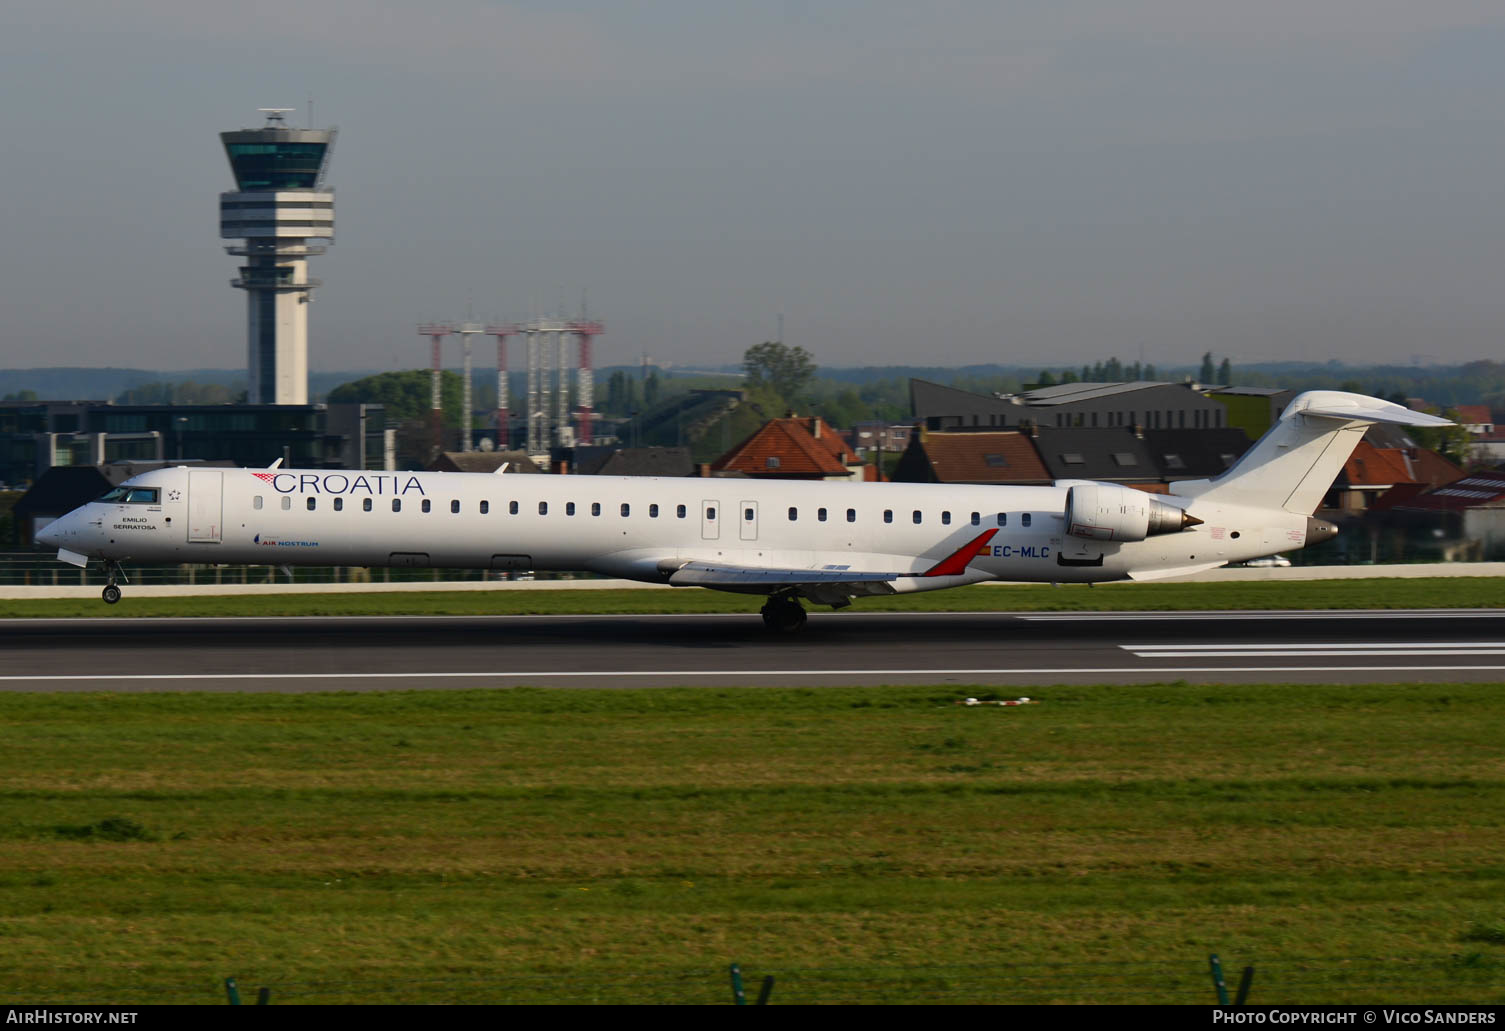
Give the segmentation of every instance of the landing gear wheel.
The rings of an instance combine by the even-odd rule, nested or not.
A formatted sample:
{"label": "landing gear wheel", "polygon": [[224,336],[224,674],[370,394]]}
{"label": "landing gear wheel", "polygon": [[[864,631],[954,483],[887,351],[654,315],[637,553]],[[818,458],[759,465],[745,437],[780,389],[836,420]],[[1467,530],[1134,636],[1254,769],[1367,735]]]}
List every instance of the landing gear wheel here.
{"label": "landing gear wheel", "polygon": [[769,630],[782,633],[792,633],[801,630],[806,622],[807,614],[796,598],[786,597],[771,597],[761,610],[765,625]]}
{"label": "landing gear wheel", "polygon": [[107,583],[102,592],[102,597],[105,603],[113,605],[120,601],[122,593],[117,585],[117,579],[129,582],[118,561],[108,558],[105,562],[105,571],[107,579]]}

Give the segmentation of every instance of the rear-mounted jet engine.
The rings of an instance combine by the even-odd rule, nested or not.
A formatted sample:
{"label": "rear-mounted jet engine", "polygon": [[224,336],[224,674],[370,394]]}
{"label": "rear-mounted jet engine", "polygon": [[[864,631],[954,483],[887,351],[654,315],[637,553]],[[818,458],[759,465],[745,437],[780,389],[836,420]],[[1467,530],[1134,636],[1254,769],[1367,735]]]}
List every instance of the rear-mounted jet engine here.
{"label": "rear-mounted jet engine", "polygon": [[1140,541],[1150,536],[1177,532],[1203,522],[1179,508],[1158,500],[1146,492],[1117,484],[1098,483],[1073,485],[1068,492],[1065,513],[1068,534],[1081,538],[1112,541]]}

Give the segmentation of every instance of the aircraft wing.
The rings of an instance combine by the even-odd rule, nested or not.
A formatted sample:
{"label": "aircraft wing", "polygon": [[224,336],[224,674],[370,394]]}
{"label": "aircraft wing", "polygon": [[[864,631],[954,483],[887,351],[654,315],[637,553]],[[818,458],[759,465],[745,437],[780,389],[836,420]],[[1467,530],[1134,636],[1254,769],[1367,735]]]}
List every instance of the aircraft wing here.
{"label": "aircraft wing", "polygon": [[832,565],[819,568],[785,569],[765,567],[751,567],[699,561],[690,561],[679,567],[670,577],[669,583],[676,586],[730,587],[792,586],[804,584],[827,585],[850,583],[875,583],[891,581],[915,574],[900,572],[856,572],[845,566]]}
{"label": "aircraft wing", "polygon": [[852,594],[893,593],[883,585],[901,578],[955,576],[965,573],[970,559],[977,555],[998,530],[988,529],[927,569],[902,571],[853,570],[850,565],[832,564],[802,568],[779,568],[759,566],[743,566],[693,559],[679,566],[669,575],[669,584],[677,586],[697,586],[736,590],[752,590],[781,587],[806,587],[830,590],[850,585]]}

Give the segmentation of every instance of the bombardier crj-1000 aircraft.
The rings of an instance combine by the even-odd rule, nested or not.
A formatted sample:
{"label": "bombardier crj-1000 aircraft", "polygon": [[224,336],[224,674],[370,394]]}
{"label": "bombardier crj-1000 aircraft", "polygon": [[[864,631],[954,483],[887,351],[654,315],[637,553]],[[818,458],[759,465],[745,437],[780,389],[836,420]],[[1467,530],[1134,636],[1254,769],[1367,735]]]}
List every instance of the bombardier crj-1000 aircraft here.
{"label": "bombardier crj-1000 aircraft", "polygon": [[856,597],[925,591],[991,580],[1072,583],[1155,579],[1186,574],[1327,540],[1337,528],[1311,516],[1369,424],[1444,426],[1449,421],[1359,394],[1315,390],[1296,397],[1279,420],[1237,463],[1215,479],[1173,483],[1168,495],[1154,495],[1114,483],[1062,480],[1049,487],[530,475],[498,476],[457,473],[163,468],[140,475],[45,527],[36,538],[75,566],[102,559],[108,579],[103,600],[118,602],[122,561],[224,564],[391,566],[585,571],[629,579],[768,596],[761,615],[772,630],[798,630],[806,620],[799,598],[840,608]]}

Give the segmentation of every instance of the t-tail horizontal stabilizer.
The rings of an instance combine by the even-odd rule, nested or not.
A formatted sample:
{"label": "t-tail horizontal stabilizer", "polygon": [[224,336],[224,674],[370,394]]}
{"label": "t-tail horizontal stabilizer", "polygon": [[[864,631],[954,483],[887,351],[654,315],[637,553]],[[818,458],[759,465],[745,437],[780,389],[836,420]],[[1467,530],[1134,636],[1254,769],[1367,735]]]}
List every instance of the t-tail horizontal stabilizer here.
{"label": "t-tail horizontal stabilizer", "polygon": [[1403,406],[1364,395],[1335,391],[1308,391],[1295,398],[1272,427],[1228,470],[1212,480],[1182,481],[1171,486],[1172,493],[1204,503],[1237,505],[1282,510],[1303,515],[1312,514],[1369,426],[1375,423],[1422,427],[1452,426],[1450,420],[1409,410]]}

